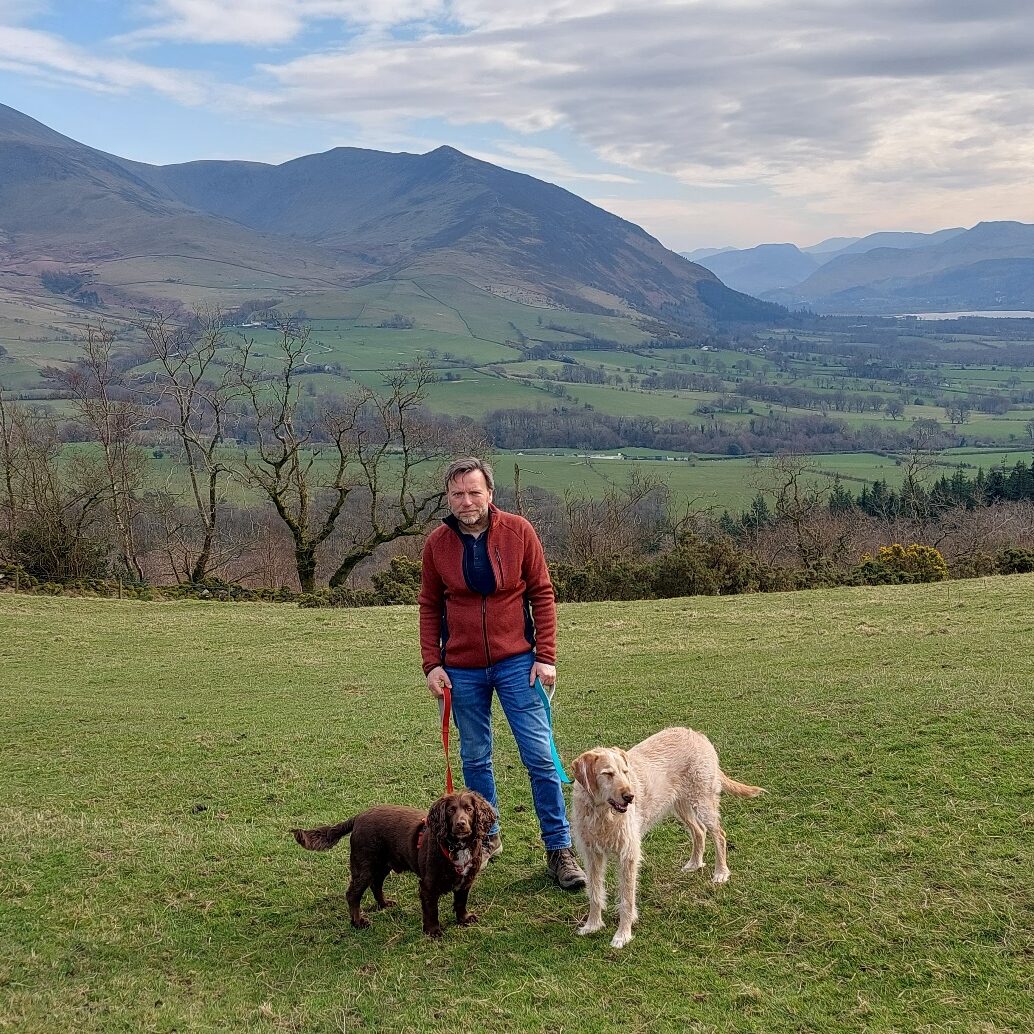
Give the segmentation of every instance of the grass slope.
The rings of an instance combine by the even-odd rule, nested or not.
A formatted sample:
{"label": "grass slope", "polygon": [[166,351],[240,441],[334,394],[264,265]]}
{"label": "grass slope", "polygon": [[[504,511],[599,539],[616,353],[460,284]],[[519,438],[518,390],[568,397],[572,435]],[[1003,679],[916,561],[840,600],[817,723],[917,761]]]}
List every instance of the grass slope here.
{"label": "grass slope", "polygon": [[415,608],[308,613],[289,606],[170,604],[0,596],[0,704],[5,716],[5,754],[0,776],[0,1028],[21,1031],[657,1030],[666,1031],[932,1030],[993,1032],[1029,1029],[1032,889],[1030,746],[1034,707],[1029,661],[1031,576],[937,585],[562,607],[557,738],[566,761],[594,743],[630,744],[665,725],[686,723],[710,733],[730,774],[769,789],[758,801],[726,803],[733,880],[723,889],[679,868],[689,854],[684,834],[672,824],[656,830],[647,843],[636,939],[620,954],[609,948],[609,935],[576,937],[586,901],[552,889],[545,878],[527,782],[507,732],[496,748],[506,850],[474,886],[481,925],[461,931],[449,922],[441,945],[422,938],[413,877],[390,879],[400,905],[360,934],[347,925],[347,844],[328,855],[305,855],[285,832],[290,825],[338,820],[378,800],[428,804],[443,784],[435,715],[417,667]]}

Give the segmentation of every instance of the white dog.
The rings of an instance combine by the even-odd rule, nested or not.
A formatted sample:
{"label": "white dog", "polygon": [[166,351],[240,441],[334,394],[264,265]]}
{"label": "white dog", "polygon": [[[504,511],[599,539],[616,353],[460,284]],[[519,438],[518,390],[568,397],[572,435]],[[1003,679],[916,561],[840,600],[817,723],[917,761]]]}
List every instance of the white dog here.
{"label": "white dog", "polygon": [[632,926],[637,920],[636,895],[642,836],[673,812],[693,837],[693,852],[683,870],[692,871],[702,868],[706,834],[710,831],[715,845],[714,884],[724,884],[729,878],[725,835],[720,823],[719,800],[722,790],[743,797],[754,797],[764,790],[737,782],[722,773],[716,751],[706,735],[678,726],[660,731],[627,751],[616,748],[598,748],[581,754],[574,762],[575,783],[572,801],[572,835],[586,870],[590,912],[579,934],[591,934],[603,928],[606,899],[605,878],[608,856],[618,859],[619,927],[610,944],[619,949],[632,939]]}

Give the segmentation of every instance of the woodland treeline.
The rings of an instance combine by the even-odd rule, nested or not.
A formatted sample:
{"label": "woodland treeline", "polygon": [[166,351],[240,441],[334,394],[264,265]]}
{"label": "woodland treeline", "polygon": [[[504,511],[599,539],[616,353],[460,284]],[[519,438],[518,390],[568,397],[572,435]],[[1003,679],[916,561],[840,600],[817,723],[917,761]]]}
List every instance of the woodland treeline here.
{"label": "woodland treeline", "polygon": [[[125,350],[104,328],[87,331],[79,359],[69,367],[44,371],[67,402],[62,409],[0,398],[0,584],[146,587],[171,586],[197,593],[303,595],[315,602],[363,603],[410,602],[415,598],[421,537],[442,513],[441,471],[452,456],[524,446],[531,431],[553,444],[571,444],[564,434],[586,435],[577,444],[596,449],[631,443],[681,449],[690,425],[577,411],[496,411],[483,422],[432,416],[423,403],[433,372],[423,365],[399,369],[377,390],[356,385],[348,395],[315,395],[302,375],[307,368],[308,328],[295,318],[273,316],[277,344],[261,348],[229,331],[224,315],[199,308],[188,322],[157,316],[143,327],[146,349]],[[545,540],[561,599],[633,598],[966,575],[1025,569],[1034,546],[1034,470],[1029,466],[936,476],[943,430],[930,420],[895,433],[904,473],[900,489],[879,481],[854,494],[842,484],[808,472],[807,452],[836,450],[845,429],[820,414],[798,418],[760,416],[736,432],[744,453],[780,449],[757,463],[755,503],[742,514],[719,514],[675,498],[661,477],[639,471],[595,499],[519,487],[498,493],[497,502],[531,517]]]}

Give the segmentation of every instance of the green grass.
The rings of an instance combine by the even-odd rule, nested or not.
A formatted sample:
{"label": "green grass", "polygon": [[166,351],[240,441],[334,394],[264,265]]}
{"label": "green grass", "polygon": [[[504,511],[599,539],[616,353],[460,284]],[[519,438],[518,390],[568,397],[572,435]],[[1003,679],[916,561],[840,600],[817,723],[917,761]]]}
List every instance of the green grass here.
{"label": "green grass", "polygon": [[[586,498],[600,498],[609,490],[626,487],[634,468],[665,483],[677,504],[690,503],[694,509],[718,514],[727,509],[734,513],[748,508],[758,491],[772,492],[764,468],[767,461],[746,457],[703,456],[646,449],[625,449],[586,454],[575,450],[499,451],[491,457],[498,487],[513,487],[515,465],[520,469],[521,489],[540,488],[562,496],[569,491]],[[837,477],[856,496],[864,485],[884,480],[891,488],[899,488],[907,467],[884,455],[869,453],[850,454],[816,454],[805,457],[805,479],[820,490],[830,488]],[[999,464],[1007,469],[1019,461],[1030,464],[1031,451],[980,450],[968,449],[947,451],[927,470],[928,483],[952,474],[961,463],[971,478],[979,467],[986,471]],[[147,490],[188,491],[185,469],[176,451],[166,448],[158,458],[148,453]],[[435,386],[435,392],[451,391],[457,406],[476,407],[479,387],[483,392],[484,379],[474,375],[468,380]],[[256,489],[228,479],[223,490],[234,505],[258,504],[266,498]],[[330,449],[316,463],[316,469],[330,480],[335,466]],[[223,453],[228,462],[239,462],[240,458],[231,446]],[[68,454],[90,446],[68,446]]]}
{"label": "green grass", "polygon": [[557,739],[566,761],[592,744],[630,744],[668,724],[689,724],[711,735],[731,776],[767,787],[767,796],[725,805],[733,878],[723,889],[679,870],[689,853],[681,830],[665,824],[646,841],[637,936],[622,953],[609,948],[609,935],[576,937],[586,900],[554,890],[546,881],[527,782],[508,734],[501,728],[496,753],[506,851],[475,884],[472,900],[482,922],[432,943],[422,936],[413,877],[391,877],[400,908],[375,915],[369,931],[351,930],[343,897],[348,847],[323,856],[302,853],[285,831],[291,825],[338,820],[377,801],[429,804],[444,778],[434,710],[418,670],[415,608],[319,612],[283,606],[129,602],[0,596],[0,702],[4,715],[4,762],[0,772],[0,1029],[22,1031],[688,1031],[1016,1031],[1029,1028],[1033,856],[1031,748],[1034,702],[1029,661],[1031,576],[921,586],[561,607]]}

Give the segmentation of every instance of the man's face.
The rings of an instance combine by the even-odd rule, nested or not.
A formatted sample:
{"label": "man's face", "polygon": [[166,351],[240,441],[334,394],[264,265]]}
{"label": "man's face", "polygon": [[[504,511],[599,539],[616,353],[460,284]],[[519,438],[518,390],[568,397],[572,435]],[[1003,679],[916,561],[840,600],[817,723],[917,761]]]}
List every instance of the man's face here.
{"label": "man's face", "polygon": [[465,529],[471,531],[480,531],[488,526],[489,505],[492,501],[493,493],[488,487],[483,471],[476,470],[459,475],[448,483],[448,504],[451,512]]}

